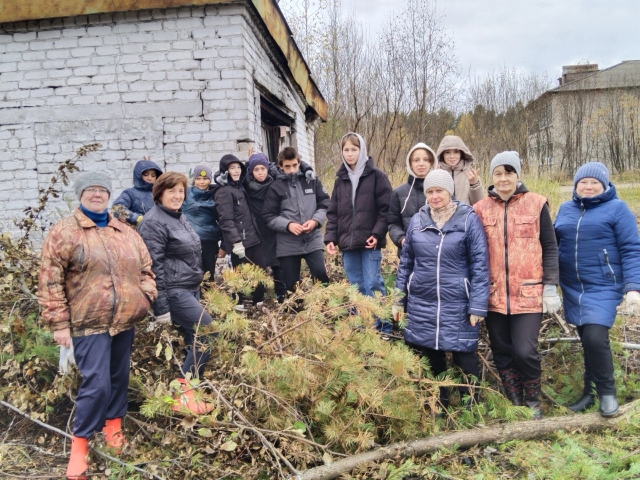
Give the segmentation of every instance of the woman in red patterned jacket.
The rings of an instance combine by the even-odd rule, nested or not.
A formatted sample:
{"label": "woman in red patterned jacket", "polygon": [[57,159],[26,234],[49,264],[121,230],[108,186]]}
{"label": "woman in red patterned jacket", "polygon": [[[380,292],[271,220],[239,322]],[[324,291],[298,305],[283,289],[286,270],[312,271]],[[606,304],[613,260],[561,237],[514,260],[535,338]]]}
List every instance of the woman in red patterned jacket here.
{"label": "woman in red patterned jacket", "polygon": [[43,321],[52,329],[55,343],[68,348],[73,346],[76,363],[83,378],[76,399],[76,410],[70,458],[66,474],[71,479],[85,478],[87,467],[86,456],[88,452],[87,439],[100,429],[105,435],[107,445],[117,451],[121,450],[125,442],[121,427],[121,419],[126,414],[131,350],[136,322],[144,318],[157,294],[149,253],[140,236],[127,225],[108,215],[107,206],[111,191],[111,180],[101,172],[89,172],[79,176],[73,187],[80,200],[80,208],[54,226],[44,240],[38,295]]}
{"label": "woman in red patterned jacket", "polygon": [[546,198],[529,191],[520,180],[521,166],[519,155],[514,151],[505,151],[492,158],[490,168],[493,184],[489,188],[487,197],[474,204],[474,209],[483,222],[488,242],[490,267],[490,290],[486,323],[490,339],[493,357],[507,395],[514,405],[526,405],[533,409],[534,417],[539,420],[542,416],[540,400],[541,378],[540,356],[537,350],[539,333],[543,312],[554,313],[562,306],[556,287],[559,280],[557,243]]}

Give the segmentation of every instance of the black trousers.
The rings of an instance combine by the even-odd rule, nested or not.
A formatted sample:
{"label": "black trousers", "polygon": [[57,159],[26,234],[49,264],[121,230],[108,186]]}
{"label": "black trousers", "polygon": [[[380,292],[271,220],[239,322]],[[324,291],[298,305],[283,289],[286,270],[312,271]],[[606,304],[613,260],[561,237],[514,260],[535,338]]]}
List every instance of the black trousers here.
{"label": "black trousers", "polygon": [[127,390],[129,382],[131,349],[133,344],[135,328],[131,328],[112,337],[108,332],[72,338],[75,359],[83,379],[76,398],[76,412],[73,433],[77,437],[88,438],[96,432],[101,430],[105,424],[105,420],[123,417],[127,411]]}
{"label": "black trousers", "polygon": [[537,379],[541,377],[540,355],[538,351],[538,340],[542,319],[542,313],[510,314],[506,315],[489,311],[486,320],[486,324],[489,335],[493,357],[496,367],[500,370],[515,368],[523,381]]}
{"label": "black trousers", "polygon": [[204,367],[210,356],[210,351],[202,334],[198,335],[198,341],[196,341],[196,330],[199,326],[203,326],[212,323],[212,318],[200,302],[200,288],[196,286],[195,290],[179,289],[172,289],[167,292],[172,323],[177,324],[184,337],[186,352],[184,363],[181,369],[181,378],[189,371],[194,378],[202,375]]}
{"label": "black trousers", "polygon": [[287,291],[293,292],[300,279],[301,261],[305,260],[310,271],[312,279],[324,283],[329,283],[329,279],[327,275],[326,268],[324,261],[324,250],[317,250],[306,254],[287,256],[278,258],[282,272],[282,278],[285,284]]}
{"label": "black trousers", "polygon": [[219,251],[219,246],[218,241],[205,241],[201,240],[202,254],[202,264],[204,273],[210,272],[210,280],[213,280],[217,259],[217,255]]}
{"label": "black trousers", "polygon": [[[231,263],[234,268],[242,264],[254,264],[264,269],[262,250],[261,249],[262,245],[258,243],[258,245],[246,248],[245,251],[245,257],[241,258],[231,252]],[[251,298],[253,305],[264,301],[265,287],[262,283],[259,283],[252,293]],[[239,299],[239,303],[243,303],[244,295],[238,293]]]}
{"label": "black trousers", "polygon": [[577,329],[582,343],[585,369],[584,372],[584,393],[588,394],[592,393],[593,383],[595,383],[596,389],[598,395],[616,395],[616,390],[614,376],[614,369],[611,349],[609,339],[609,328],[605,326],[592,324],[578,326]]}
{"label": "black trousers", "polygon": [[274,280],[274,289],[277,297],[282,297],[286,295],[287,291],[286,284],[285,285],[282,269],[279,265],[271,267],[272,272],[272,276]]}

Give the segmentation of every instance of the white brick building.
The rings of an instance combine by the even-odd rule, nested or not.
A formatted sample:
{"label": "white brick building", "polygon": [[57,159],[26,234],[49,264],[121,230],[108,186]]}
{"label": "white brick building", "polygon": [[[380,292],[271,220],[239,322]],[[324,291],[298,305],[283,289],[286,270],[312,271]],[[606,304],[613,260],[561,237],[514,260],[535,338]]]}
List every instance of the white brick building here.
{"label": "white brick building", "polygon": [[[41,187],[46,188],[55,169],[85,143],[100,142],[103,147],[80,163],[81,170],[97,169],[109,172],[114,182],[114,199],[122,189],[132,186],[132,166],[146,154],[164,169],[187,173],[196,163],[205,163],[215,169],[222,154],[233,153],[244,159],[251,145],[273,156],[284,143],[296,146],[305,160],[313,161],[313,136],[315,127],[326,114],[326,104],[310,76],[309,71],[274,0],[139,0],[141,10],[130,11],[127,0],[101,2],[32,0],[28,2],[10,2],[0,9],[0,213],[1,230],[11,229],[12,222],[26,206],[34,205]],[[64,214],[69,208],[62,198],[56,209]],[[66,198],[75,200],[68,187]]]}

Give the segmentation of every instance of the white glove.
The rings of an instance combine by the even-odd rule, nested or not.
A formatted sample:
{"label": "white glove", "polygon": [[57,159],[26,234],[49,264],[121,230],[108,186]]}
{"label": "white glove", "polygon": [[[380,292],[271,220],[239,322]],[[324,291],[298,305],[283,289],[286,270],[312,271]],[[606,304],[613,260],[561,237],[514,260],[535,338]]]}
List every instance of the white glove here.
{"label": "white glove", "polygon": [[239,242],[233,244],[232,252],[237,256],[240,258],[244,258],[245,256],[245,248],[241,242]]}
{"label": "white glove", "polygon": [[469,319],[471,326],[474,326],[482,321],[484,317],[472,314],[471,314]]}
{"label": "white glove", "polygon": [[73,365],[76,365],[76,363],[74,355],[73,342],[70,343],[71,346],[68,348],[64,346],[60,346],[59,359],[59,370],[61,374],[65,375],[70,373]]}
{"label": "white glove", "polygon": [[166,313],[155,317],[155,320],[158,325],[170,325],[171,323],[171,316],[170,311]]}
{"label": "white glove", "polygon": [[625,300],[627,311],[629,315],[634,316],[640,315],[640,292],[636,291],[628,291],[625,296]]}
{"label": "white glove", "polygon": [[310,182],[316,179],[316,175],[313,170],[310,169],[305,172],[305,178]]}
{"label": "white glove", "polygon": [[560,310],[562,306],[562,302],[558,294],[556,285],[544,285],[543,293],[542,297],[543,301],[543,313],[553,314]]}

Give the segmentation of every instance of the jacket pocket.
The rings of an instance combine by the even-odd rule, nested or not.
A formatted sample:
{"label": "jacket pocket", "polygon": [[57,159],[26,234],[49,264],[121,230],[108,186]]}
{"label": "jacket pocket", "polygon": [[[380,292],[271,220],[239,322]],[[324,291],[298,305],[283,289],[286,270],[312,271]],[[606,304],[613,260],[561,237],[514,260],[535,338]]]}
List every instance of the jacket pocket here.
{"label": "jacket pocket", "polygon": [[498,226],[496,217],[487,217],[482,219],[486,234],[488,238],[495,238],[498,233]]}
{"label": "jacket pocket", "polygon": [[542,308],[542,295],[543,287],[542,283],[535,283],[535,280],[529,281],[524,280],[520,287],[520,293],[518,297],[518,306],[525,308]]}
{"label": "jacket pocket", "polygon": [[537,238],[536,229],[536,225],[537,219],[535,216],[527,215],[525,216],[517,216],[514,218],[515,224],[515,236],[519,238]]}
{"label": "jacket pocket", "polygon": [[603,249],[601,253],[599,253],[600,264],[602,273],[605,281],[609,282],[613,282],[613,284],[617,284],[617,279],[613,268],[610,262],[609,254],[606,249]]}

